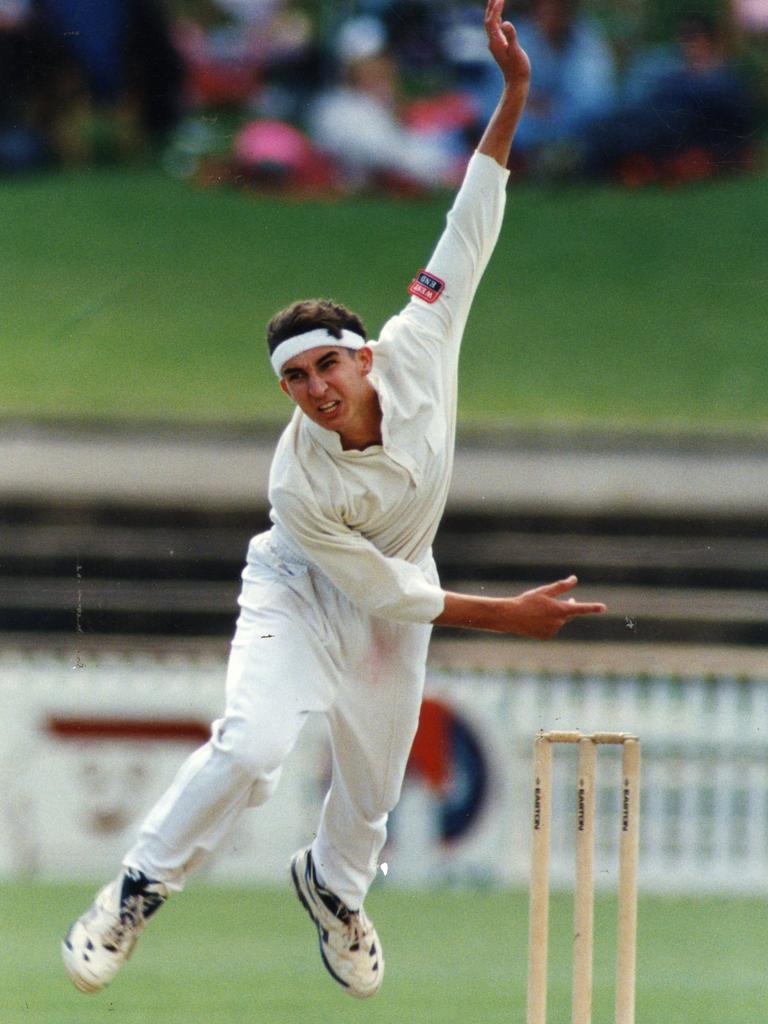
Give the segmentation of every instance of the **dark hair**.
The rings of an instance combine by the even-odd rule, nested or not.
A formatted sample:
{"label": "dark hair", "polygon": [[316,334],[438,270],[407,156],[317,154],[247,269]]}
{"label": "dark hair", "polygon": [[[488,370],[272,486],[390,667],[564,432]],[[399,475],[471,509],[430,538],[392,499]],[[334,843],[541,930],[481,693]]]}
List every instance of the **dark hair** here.
{"label": "dark hair", "polygon": [[352,331],[367,341],[367,333],[361,318],[344,306],[327,299],[308,299],[295,302],[273,316],[267,326],[267,344],[271,355],[279,344],[288,338],[319,328],[324,328],[335,338],[340,338],[343,328]]}

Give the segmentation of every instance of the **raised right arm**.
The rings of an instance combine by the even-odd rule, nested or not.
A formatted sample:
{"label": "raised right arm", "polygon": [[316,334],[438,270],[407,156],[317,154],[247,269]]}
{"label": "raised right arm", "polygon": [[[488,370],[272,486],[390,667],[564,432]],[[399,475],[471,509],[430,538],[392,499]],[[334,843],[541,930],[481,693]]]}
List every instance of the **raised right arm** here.
{"label": "raised right arm", "polygon": [[504,83],[497,107],[484,131],[447,219],[447,225],[424,268],[423,279],[415,278],[410,290],[414,297],[399,317],[393,318],[381,333],[384,342],[393,328],[402,326],[404,321],[412,324],[417,336],[435,338],[442,353],[456,356],[475,291],[491,255],[500,232],[506,196],[507,164],[514,134],[525,104],[530,76],[530,65],[526,55],[517,42],[515,31],[510,23],[501,21],[502,0],[488,0],[485,15],[485,25],[489,48],[503,75]]}

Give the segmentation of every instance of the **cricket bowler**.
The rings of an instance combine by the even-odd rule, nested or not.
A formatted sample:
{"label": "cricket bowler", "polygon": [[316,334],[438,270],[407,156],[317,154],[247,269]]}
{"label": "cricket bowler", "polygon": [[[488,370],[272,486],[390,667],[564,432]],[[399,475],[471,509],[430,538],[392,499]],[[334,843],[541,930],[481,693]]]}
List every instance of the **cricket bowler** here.
{"label": "cricket bowler", "polygon": [[449,489],[454,455],[459,349],[473,297],[503,224],[510,147],[528,92],[530,65],[511,24],[502,20],[503,0],[488,0],[485,17],[488,46],[504,77],[500,100],[471,159],[442,234],[428,262],[414,274],[407,306],[386,322],[373,342],[357,314],[330,300],[301,300],[274,316],[266,330],[271,366],[295,410],[276,448],[270,475],[271,529],[250,541],[239,600],[240,610],[227,670],[225,707],[206,744],[190,756],[144,822],[117,878],[106,886],[62,941],[63,960],[71,980],[82,992],[96,992],[109,983],[130,954],[146,923],[197,867],[217,849],[245,808],[262,805],[275,791],[283,764],[311,711],[325,715],[332,752],[332,777],[313,843],[293,856],[289,870],[294,891],[316,928],[322,962],[335,981],[354,997],[372,997],[381,987],[385,963],[383,946],[363,907],[385,840],[388,814],[397,803],[419,717],[428,645],[434,624],[549,639],[575,617],[603,612],[605,606],[565,597],[576,584],[575,576],[508,598],[465,595],[442,590],[431,551]]}

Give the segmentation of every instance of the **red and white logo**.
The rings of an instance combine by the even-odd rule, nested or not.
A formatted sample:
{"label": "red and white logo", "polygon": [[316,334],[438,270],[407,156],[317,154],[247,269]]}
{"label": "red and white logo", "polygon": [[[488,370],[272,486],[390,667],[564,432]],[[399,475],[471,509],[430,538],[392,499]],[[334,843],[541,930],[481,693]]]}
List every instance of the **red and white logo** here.
{"label": "red and white logo", "polygon": [[439,297],[445,287],[445,282],[425,270],[420,270],[417,275],[411,282],[408,289],[409,293],[422,299],[428,303],[434,303]]}

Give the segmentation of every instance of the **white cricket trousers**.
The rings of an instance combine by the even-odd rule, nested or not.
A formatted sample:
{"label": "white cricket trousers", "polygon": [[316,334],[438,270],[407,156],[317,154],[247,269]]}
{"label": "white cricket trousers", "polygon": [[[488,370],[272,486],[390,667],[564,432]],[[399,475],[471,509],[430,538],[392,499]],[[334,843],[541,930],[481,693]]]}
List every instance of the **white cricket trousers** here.
{"label": "white cricket trousers", "polygon": [[282,765],[310,712],[323,712],[328,720],[332,753],[332,777],[311,851],[321,878],[350,908],[358,910],[376,873],[379,854],[385,842],[387,815],[397,802],[417,725],[431,625],[395,623],[369,616],[351,602],[316,568],[299,560],[281,546],[274,529],[251,540],[239,603],[241,607],[228,665],[225,714],[213,723],[211,739],[185,761],[171,785],[142,824],[138,839],[123,862],[180,891],[189,872],[217,849],[245,808],[262,804],[275,792]]}

